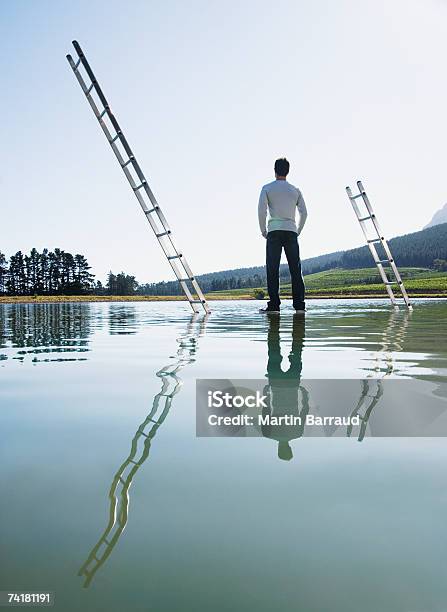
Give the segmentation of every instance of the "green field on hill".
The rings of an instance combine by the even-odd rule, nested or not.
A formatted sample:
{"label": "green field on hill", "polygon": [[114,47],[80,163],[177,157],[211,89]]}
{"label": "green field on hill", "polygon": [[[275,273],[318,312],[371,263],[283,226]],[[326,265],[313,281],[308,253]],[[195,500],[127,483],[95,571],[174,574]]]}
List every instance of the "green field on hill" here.
{"label": "green field on hill", "polygon": [[[377,268],[363,268],[354,270],[336,269],[311,274],[304,277],[306,292],[310,296],[376,295],[387,295]],[[447,295],[447,272],[435,272],[429,269],[421,268],[401,267],[400,272],[409,293],[415,295]],[[266,292],[265,286],[258,289],[239,289],[208,293],[210,297],[222,296],[243,297],[252,295],[259,290]],[[289,295],[291,291],[290,282],[281,286],[281,293],[285,296]],[[392,276],[387,274],[391,281]]]}
{"label": "green field on hill", "polygon": [[[347,270],[338,268],[304,276],[307,297],[319,297],[323,298],[338,297],[365,297],[374,296],[387,298],[387,293],[376,268],[367,268]],[[447,272],[436,272],[427,268],[401,267],[400,272],[408,292],[411,296],[424,297],[447,297]],[[88,302],[95,301],[101,302],[128,301],[160,301],[185,300],[183,295],[168,296],[134,295],[117,296],[111,295],[87,295],[66,295],[47,296],[43,295],[21,296],[0,296],[0,303]],[[260,287],[210,292],[206,293],[206,298],[210,300],[254,299],[259,291],[267,297],[266,287]],[[281,297],[291,297],[291,283],[281,284]],[[396,284],[396,296],[401,295]]]}

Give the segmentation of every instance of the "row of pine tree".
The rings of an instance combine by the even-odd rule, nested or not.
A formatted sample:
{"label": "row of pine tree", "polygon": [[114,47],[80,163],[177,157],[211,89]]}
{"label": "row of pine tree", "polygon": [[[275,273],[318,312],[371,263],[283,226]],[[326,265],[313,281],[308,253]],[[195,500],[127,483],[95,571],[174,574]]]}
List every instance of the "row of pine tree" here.
{"label": "row of pine tree", "polygon": [[0,251],[0,293],[12,295],[48,295],[85,293],[91,291],[94,285],[94,277],[90,272],[90,267],[85,257],[80,254],[72,254],[57,248],[53,251],[45,249],[40,253],[34,247],[29,254],[25,254],[20,251],[11,256],[9,262]]}
{"label": "row of pine tree", "polygon": [[[177,281],[139,284],[134,276],[122,272],[118,274],[109,272],[105,286],[90,272],[91,268],[85,256],[68,252],[57,248],[52,251],[45,249],[41,252],[34,248],[28,254],[18,251],[7,260],[4,254],[0,252],[0,295],[22,296],[33,295],[83,295],[87,294],[104,295],[178,295],[183,292]],[[234,276],[205,280],[201,283],[205,292],[212,291],[257,287],[265,285],[265,275],[255,274],[244,278]]]}

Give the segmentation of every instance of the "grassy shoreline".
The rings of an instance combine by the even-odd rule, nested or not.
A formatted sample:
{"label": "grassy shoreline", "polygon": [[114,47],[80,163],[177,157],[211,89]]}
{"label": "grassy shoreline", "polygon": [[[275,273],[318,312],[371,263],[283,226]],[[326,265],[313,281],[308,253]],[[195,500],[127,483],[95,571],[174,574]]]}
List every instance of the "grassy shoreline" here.
{"label": "grassy shoreline", "polygon": [[[55,303],[104,302],[157,302],[188,301],[182,296],[100,296],[83,295],[79,296],[0,296],[0,304],[32,304]],[[389,299],[386,293],[365,292],[366,293],[343,293],[314,294],[310,293],[306,295],[306,301],[310,301],[316,299],[365,299],[369,298],[384,299]],[[222,295],[207,295],[206,298],[209,302],[216,301],[256,300],[252,295]],[[434,299],[443,298],[447,298],[447,294],[443,293],[434,293],[427,292],[423,293],[411,293],[410,298],[430,298]],[[282,295],[282,299],[290,299],[292,295]]]}
{"label": "grassy shoreline", "polygon": [[[306,288],[306,299],[356,299],[367,298],[388,299],[387,293],[376,268],[364,268],[351,270],[334,269],[308,275],[304,277]],[[31,296],[0,296],[0,303],[53,303],[76,302],[156,302],[187,301],[183,295],[171,296],[151,296],[133,295],[129,296],[109,295],[96,296],[92,295],[59,295],[53,296],[41,295]],[[424,268],[401,267],[400,271],[410,297],[427,298],[447,298],[447,272],[438,272]],[[217,300],[255,300],[255,292],[263,292],[264,297],[267,293],[265,287],[233,289],[213,291],[206,294],[206,299],[210,301]],[[291,298],[291,283],[281,284],[281,293],[283,298]],[[400,292],[397,287],[393,288],[397,296]]]}

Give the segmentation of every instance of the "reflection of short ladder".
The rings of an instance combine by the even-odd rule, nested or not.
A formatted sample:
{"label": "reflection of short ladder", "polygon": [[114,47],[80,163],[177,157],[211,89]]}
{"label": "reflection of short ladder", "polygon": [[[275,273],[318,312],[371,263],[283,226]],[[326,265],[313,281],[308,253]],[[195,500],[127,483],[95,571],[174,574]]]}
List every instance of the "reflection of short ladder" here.
{"label": "reflection of short ladder", "polygon": [[[393,258],[388,244],[381,232],[378,222],[361,181],[357,181],[357,185],[359,190],[359,194],[353,195],[349,185],[346,189],[348,196],[361,227],[368,245],[391,301],[394,306],[397,306],[396,297],[394,294],[392,286],[397,285],[401,292],[405,304],[408,308],[412,308],[408,295],[397,267]],[[384,267],[389,265],[396,280],[389,280]],[[358,197],[362,199],[364,204],[364,210],[361,210],[357,202]],[[384,252],[379,256],[375,246],[380,244]],[[371,223],[374,234],[372,237],[368,234],[371,229]]]}
{"label": "reflection of short ladder", "polygon": [[[353,411],[351,412],[350,419],[358,416],[361,423],[357,441],[361,442],[364,438],[369,419],[373,409],[377,404],[383,395],[383,387],[380,379],[361,380],[362,390],[359,401]],[[370,386],[374,381],[377,385],[377,389],[375,395],[370,395]],[[347,437],[351,437],[353,426],[351,423],[347,428]],[[359,411],[364,408],[363,414]],[[367,404],[366,409],[365,404]]]}
{"label": "reflection of short ladder", "polygon": [[138,470],[148,458],[152,441],[156,434],[168,415],[175,395],[180,391],[183,382],[177,374],[185,366],[195,361],[195,357],[198,347],[198,338],[204,334],[207,320],[206,316],[197,324],[196,314],[192,316],[185,333],[178,338],[179,347],[174,362],[164,367],[155,374],[163,381],[161,391],[154,397],[151,411],[138,428],[132,440],[130,453],[124,462],[120,466],[113,479],[109,492],[109,517],[108,524],[77,574],[85,578],[84,587],[88,587],[97,571],[105,562],[112,552],[127,524],[129,509],[129,491],[133,480]]}
{"label": "reflection of short ladder", "polygon": [[194,312],[199,312],[201,307],[208,313],[209,308],[199,285],[182,253],[175,246],[170,228],[124,135],[105,97],[81,48],[77,42],[72,41],[79,60],[74,61],[71,55],[66,55],[71,67],[111,147],[161,246]]}

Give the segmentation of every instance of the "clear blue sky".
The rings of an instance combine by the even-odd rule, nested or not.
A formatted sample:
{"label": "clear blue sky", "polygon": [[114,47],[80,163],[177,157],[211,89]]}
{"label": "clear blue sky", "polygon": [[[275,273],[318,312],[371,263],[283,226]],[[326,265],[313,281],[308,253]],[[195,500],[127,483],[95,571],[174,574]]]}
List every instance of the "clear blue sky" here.
{"label": "clear blue sky", "polygon": [[289,180],[302,188],[310,214],[300,243],[303,258],[361,244],[361,235],[343,188],[362,177],[388,236],[419,230],[446,201],[445,164],[447,89],[445,76],[447,3],[440,0],[369,0],[285,1],[257,0],[195,1],[48,1],[0,0],[2,145],[0,151],[1,250],[8,255],[20,249],[55,247],[85,254],[101,280],[110,269],[134,274],[140,282],[172,278],[171,271],[66,61],[72,38],[79,40],[195,273],[263,263],[265,245],[257,226],[257,200],[261,185],[271,180],[273,159],[285,154],[293,164]]}

